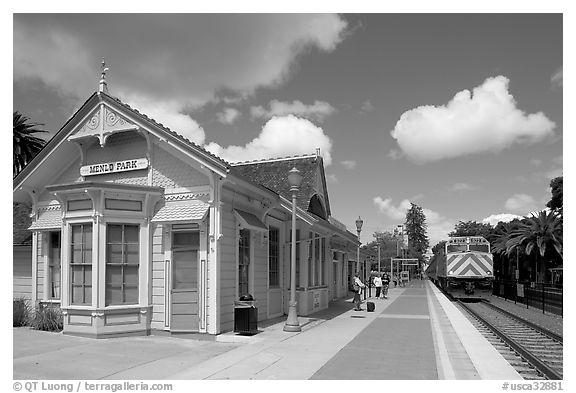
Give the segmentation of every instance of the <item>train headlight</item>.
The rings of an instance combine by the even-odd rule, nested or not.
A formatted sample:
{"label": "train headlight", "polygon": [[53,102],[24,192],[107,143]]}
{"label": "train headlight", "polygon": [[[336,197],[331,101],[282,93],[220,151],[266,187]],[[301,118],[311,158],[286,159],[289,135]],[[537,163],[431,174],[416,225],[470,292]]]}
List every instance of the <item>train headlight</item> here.
{"label": "train headlight", "polygon": [[450,272],[449,270],[449,274],[452,275],[455,273],[451,270]]}
{"label": "train headlight", "polygon": [[487,274],[490,275],[493,273],[491,271],[487,271]]}

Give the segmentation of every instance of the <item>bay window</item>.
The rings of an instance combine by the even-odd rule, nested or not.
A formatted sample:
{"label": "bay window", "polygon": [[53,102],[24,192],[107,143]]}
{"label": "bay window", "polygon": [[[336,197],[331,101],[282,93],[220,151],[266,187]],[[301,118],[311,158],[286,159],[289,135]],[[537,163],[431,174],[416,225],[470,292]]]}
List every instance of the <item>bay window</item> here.
{"label": "bay window", "polygon": [[106,299],[106,305],[138,304],[139,259],[139,226],[130,224],[107,224],[107,230],[106,253],[106,279],[105,283]]}
{"label": "bay window", "polygon": [[91,305],[92,301],[92,224],[77,224],[71,225],[70,253],[71,287],[71,303],[78,305]]}
{"label": "bay window", "polygon": [[60,232],[49,232],[48,239],[48,299],[59,300],[61,295],[61,244],[61,239]]}

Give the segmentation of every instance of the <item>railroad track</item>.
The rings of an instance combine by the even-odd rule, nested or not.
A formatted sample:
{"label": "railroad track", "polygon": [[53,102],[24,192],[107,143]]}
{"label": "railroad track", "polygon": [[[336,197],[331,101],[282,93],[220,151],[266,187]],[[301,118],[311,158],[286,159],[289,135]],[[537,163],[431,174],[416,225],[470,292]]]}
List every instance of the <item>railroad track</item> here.
{"label": "railroad track", "polygon": [[465,303],[458,301],[458,305],[469,313],[477,322],[473,323],[481,332],[500,352],[520,374],[524,379],[544,379],[561,380],[563,373],[563,347],[562,338],[557,335],[485,302],[471,303]]}

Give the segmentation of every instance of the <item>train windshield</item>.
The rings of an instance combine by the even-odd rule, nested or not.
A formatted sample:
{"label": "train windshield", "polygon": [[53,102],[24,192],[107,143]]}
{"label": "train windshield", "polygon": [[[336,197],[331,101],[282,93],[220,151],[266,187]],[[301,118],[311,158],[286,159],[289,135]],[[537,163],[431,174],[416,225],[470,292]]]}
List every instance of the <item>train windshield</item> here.
{"label": "train windshield", "polygon": [[447,246],[447,253],[463,252],[467,251],[467,245],[465,244],[450,244],[448,245]]}
{"label": "train windshield", "polygon": [[482,252],[489,253],[489,245],[485,244],[473,244],[469,245],[469,250],[472,251]]}

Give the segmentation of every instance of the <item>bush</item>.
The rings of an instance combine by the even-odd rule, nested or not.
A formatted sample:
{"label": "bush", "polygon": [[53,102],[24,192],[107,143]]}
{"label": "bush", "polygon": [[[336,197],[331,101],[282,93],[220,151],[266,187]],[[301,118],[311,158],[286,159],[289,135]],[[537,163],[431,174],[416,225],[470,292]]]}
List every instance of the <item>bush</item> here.
{"label": "bush", "polygon": [[60,332],[63,328],[63,316],[61,311],[58,305],[46,304],[41,304],[37,307],[34,318],[32,319],[31,324],[34,329],[46,331],[55,331]]}
{"label": "bush", "polygon": [[29,304],[29,300],[25,298],[18,298],[13,300],[13,327],[17,327],[24,326],[28,325],[29,321],[30,308]]}

